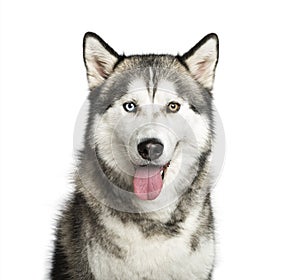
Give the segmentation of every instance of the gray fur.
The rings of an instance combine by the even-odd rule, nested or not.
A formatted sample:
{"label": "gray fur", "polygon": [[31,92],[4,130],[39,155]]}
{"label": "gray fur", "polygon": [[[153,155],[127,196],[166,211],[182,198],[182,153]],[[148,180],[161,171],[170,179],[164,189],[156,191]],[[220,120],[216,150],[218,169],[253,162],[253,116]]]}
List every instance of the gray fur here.
{"label": "gray fur", "polygon": [[[209,163],[212,151],[213,128],[212,96],[209,89],[195,78],[186,62],[202,45],[183,56],[157,55],[118,56],[104,41],[94,34],[88,33],[85,37],[85,50],[90,38],[98,40],[101,48],[96,56],[101,58],[102,52],[111,57],[90,66],[93,61],[93,53],[89,54],[89,61],[85,60],[91,89],[89,96],[90,106],[85,135],[84,148],[80,152],[76,169],[73,176],[75,189],[62,212],[57,228],[55,248],[53,256],[53,266],[51,272],[51,279],[101,279],[108,280],[112,279],[133,280],[137,279],[158,280],[176,279],[181,280],[197,279],[202,280],[210,280],[214,264],[214,235],[213,216],[210,199],[209,172]],[[94,144],[95,120],[96,116],[104,116],[122,97],[127,95],[132,82],[138,79],[143,80],[153,101],[158,90],[159,82],[163,80],[171,82],[178,96],[187,102],[194,113],[208,120],[209,130],[205,146],[195,155],[196,161],[190,171],[191,177],[188,186],[181,182],[182,195],[167,208],[151,212],[143,211],[143,204],[134,196],[123,196],[123,190],[132,193],[134,189],[125,176],[121,176],[113,167],[109,166],[99,151],[101,143]],[[183,267],[176,257],[177,253],[168,248],[167,244],[172,244],[173,240],[178,240],[178,249],[189,252],[191,267]],[[138,255],[147,251],[151,245],[158,246],[157,256],[146,256],[150,262],[143,265],[143,257]],[[134,240],[130,240],[131,233],[135,235],[140,244],[134,244]],[[217,40],[216,35],[209,35],[201,44],[212,38]],[[153,266],[157,257],[162,262],[157,266]],[[157,111],[152,118],[160,117],[162,113]],[[106,65],[112,60],[118,62],[113,65]],[[199,270],[197,266],[197,256],[199,256]],[[118,205],[114,209],[109,205]],[[132,265],[135,260],[139,265]],[[98,69],[100,77],[96,77]],[[132,254],[137,255],[137,261]]]}

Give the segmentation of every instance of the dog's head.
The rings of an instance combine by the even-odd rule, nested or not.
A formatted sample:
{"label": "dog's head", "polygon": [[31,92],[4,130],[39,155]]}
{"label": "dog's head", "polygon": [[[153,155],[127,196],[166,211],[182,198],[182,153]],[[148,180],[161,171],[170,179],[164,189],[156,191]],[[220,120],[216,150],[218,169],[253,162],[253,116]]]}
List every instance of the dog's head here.
{"label": "dog's head", "polygon": [[100,38],[95,33],[86,33],[84,40],[84,57],[90,91],[90,122],[86,134],[87,139],[86,143],[94,150],[101,167],[111,181],[121,188],[135,193],[138,198],[144,200],[153,200],[164,193],[179,193],[187,186],[191,184],[199,169],[199,163],[203,154],[210,153],[213,125],[211,103],[212,98],[211,94],[218,57],[218,37],[214,34],[209,34],[183,56],[159,55],[141,55],[129,56],[119,55]]}

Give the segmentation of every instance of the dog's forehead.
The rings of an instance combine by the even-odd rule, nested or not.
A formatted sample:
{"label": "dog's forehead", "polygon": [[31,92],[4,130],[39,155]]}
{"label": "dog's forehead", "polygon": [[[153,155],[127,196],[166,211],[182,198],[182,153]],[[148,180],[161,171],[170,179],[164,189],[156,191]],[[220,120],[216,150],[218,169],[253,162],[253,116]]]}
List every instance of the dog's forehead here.
{"label": "dog's forehead", "polygon": [[169,102],[174,101],[180,102],[180,101],[189,103],[191,108],[197,113],[210,111],[206,108],[210,108],[211,96],[192,76],[189,72],[175,57],[167,56],[157,56],[151,55],[149,56],[134,56],[123,60],[116,68],[113,73],[105,82],[103,86],[90,94],[90,99],[95,112],[102,114],[115,103],[119,103],[136,100],[140,104],[155,104],[165,105]]}
{"label": "dog's forehead", "polygon": [[163,103],[169,100],[174,99],[178,99],[178,96],[175,84],[172,81],[165,79],[156,80],[153,75],[153,71],[151,67],[149,67],[149,71],[150,75],[148,79],[144,77],[140,77],[130,82],[127,93],[126,98],[130,97],[140,102],[151,103]]}

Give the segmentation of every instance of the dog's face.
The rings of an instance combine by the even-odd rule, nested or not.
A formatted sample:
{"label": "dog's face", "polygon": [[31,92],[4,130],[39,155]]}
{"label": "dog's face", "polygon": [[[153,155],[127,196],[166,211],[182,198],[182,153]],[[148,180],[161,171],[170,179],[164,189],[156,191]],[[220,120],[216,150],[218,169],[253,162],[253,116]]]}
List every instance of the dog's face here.
{"label": "dog's face", "polygon": [[215,34],[208,35],[186,54],[182,56],[156,55],[126,57],[117,55],[106,43],[95,34],[87,33],[84,42],[84,54],[90,89],[90,117],[93,123],[87,133],[90,145],[94,149],[102,168],[107,172],[107,176],[119,187],[135,193],[136,197],[142,200],[153,200],[163,195],[167,196],[171,193],[178,195],[186,186],[191,184],[198,170],[201,155],[211,149],[212,129],[211,90],[213,85],[214,73],[218,57],[218,40]]}

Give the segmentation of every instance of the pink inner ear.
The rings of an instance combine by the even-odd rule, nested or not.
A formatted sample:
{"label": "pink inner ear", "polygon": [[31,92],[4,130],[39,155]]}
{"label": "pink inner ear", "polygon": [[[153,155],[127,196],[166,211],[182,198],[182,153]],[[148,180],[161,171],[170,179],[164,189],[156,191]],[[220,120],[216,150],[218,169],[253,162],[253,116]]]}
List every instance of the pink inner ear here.
{"label": "pink inner ear", "polygon": [[102,61],[100,61],[96,59],[94,59],[94,64],[96,69],[100,76],[104,78],[104,79],[108,77],[108,73],[105,71],[105,67],[106,63]]}
{"label": "pink inner ear", "polygon": [[197,73],[196,71],[195,75],[196,73],[195,78],[198,79],[203,76],[203,75],[207,69],[207,64],[208,64],[206,60],[204,61],[198,62],[197,65]]}

